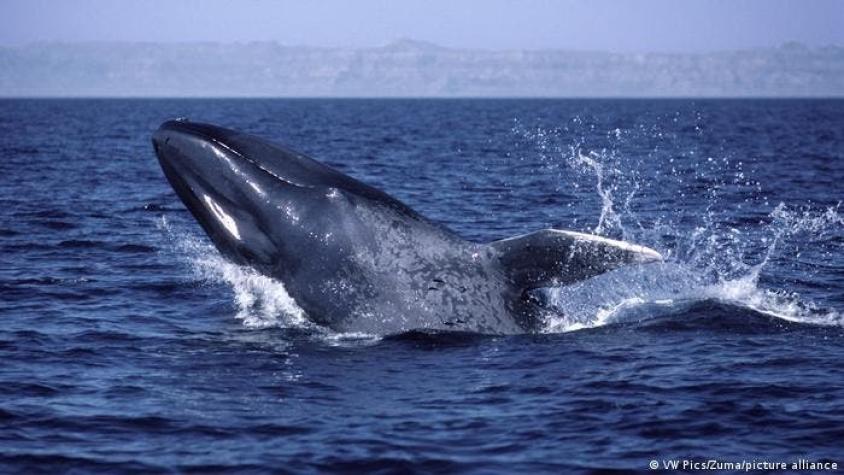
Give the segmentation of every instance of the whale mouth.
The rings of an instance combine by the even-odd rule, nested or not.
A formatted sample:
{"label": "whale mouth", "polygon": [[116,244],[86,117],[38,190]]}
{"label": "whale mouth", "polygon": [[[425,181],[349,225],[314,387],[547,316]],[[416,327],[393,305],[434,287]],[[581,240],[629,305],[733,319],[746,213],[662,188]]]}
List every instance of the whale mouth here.
{"label": "whale mouth", "polygon": [[274,233],[268,228],[271,216],[262,204],[266,202],[269,190],[278,191],[281,186],[290,184],[265,170],[238,149],[231,140],[236,133],[219,127],[182,120],[166,121],[153,135],[152,143],[165,176],[178,196],[221,252],[236,263],[251,262],[259,267],[275,265],[277,259],[278,244],[271,237]]}

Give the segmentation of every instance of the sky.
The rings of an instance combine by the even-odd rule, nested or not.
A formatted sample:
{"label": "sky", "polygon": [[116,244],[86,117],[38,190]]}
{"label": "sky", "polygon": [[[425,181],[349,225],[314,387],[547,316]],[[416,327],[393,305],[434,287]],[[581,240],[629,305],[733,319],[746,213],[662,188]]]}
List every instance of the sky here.
{"label": "sky", "polygon": [[275,41],[283,44],[358,48],[384,45],[403,37],[459,48],[506,49],[570,49],[627,52],[644,51],[695,52],[777,46],[793,40],[811,46],[844,45],[844,0],[445,0],[72,0],[0,0],[0,45],[9,46],[38,42],[125,41],[178,42],[205,41],[228,42]]}

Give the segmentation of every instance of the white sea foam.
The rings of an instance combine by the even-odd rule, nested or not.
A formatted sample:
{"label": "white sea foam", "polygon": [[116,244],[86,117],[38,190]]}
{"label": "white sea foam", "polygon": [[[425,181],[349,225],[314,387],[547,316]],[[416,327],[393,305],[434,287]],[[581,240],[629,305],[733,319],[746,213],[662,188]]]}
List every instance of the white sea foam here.
{"label": "white sea foam", "polygon": [[614,323],[642,321],[667,315],[680,315],[698,302],[713,301],[731,305],[785,320],[820,325],[844,325],[844,317],[834,310],[818,308],[815,304],[802,302],[798,295],[760,287],[754,274],[749,274],[739,279],[707,283],[696,269],[677,263],[649,264],[640,268],[621,269],[572,286],[548,291],[550,301],[556,311],[546,317],[544,332],[552,333],[564,332],[586,328],[594,328]]}
{"label": "white sea foam", "polygon": [[347,347],[365,346],[379,342],[382,336],[358,332],[334,332],[309,321],[304,311],[287,292],[283,283],[258,273],[252,268],[235,264],[224,258],[211,244],[204,242],[186,230],[177,230],[163,215],[158,223],[160,229],[167,235],[175,254],[181,258],[197,279],[212,284],[221,284],[229,288],[235,308],[233,316],[242,322],[245,327],[258,329],[272,327],[305,329],[312,331],[312,335],[332,346]]}
{"label": "white sea foam", "polygon": [[[795,293],[782,289],[766,288],[760,284],[760,276],[771,270],[772,261],[787,262],[799,259],[803,250],[809,249],[833,233],[841,233],[844,228],[844,218],[837,207],[819,209],[806,206],[798,208],[781,203],[748,230],[724,225],[731,216],[717,214],[724,204],[719,193],[727,186],[750,188],[757,192],[761,189],[759,183],[748,179],[741,162],[731,168],[728,159],[710,159],[698,161],[700,169],[693,172],[672,170],[668,175],[681,188],[697,178],[717,179],[707,191],[708,206],[697,218],[700,223],[690,233],[676,223],[684,217],[669,209],[651,228],[642,226],[632,204],[642,182],[637,172],[642,163],[627,162],[613,150],[589,151],[580,139],[568,146],[558,133],[538,129],[529,131],[517,124],[514,131],[534,143],[548,169],[556,172],[560,179],[570,181],[573,188],[594,190],[602,208],[593,232],[617,234],[627,240],[652,247],[667,257],[666,262],[622,269],[567,287],[545,291],[553,309],[546,318],[544,331],[554,333],[597,327],[612,323],[637,321],[667,315],[680,314],[698,302],[716,301],[790,321],[826,325],[844,325],[844,316],[834,309],[824,308]],[[754,202],[752,198],[740,205],[754,207],[767,205],[767,201]],[[624,139],[619,133],[613,133],[616,140]]]}
{"label": "white sea foam", "polygon": [[207,282],[223,284],[230,288],[236,309],[234,316],[248,327],[261,328],[277,326],[284,327],[316,327],[308,321],[304,312],[287,292],[284,286],[281,282],[260,274],[251,268],[234,264],[223,257],[212,245],[204,243],[186,231],[180,231],[173,228],[165,216],[159,220],[159,226],[167,235],[174,248],[175,254],[182,258],[197,278]]}

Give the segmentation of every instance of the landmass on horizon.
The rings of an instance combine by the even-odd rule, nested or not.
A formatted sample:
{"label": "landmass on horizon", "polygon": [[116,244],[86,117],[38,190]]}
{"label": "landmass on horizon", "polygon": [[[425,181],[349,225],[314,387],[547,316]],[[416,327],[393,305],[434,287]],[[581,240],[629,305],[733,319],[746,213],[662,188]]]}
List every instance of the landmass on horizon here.
{"label": "landmass on horizon", "polygon": [[360,48],[288,46],[273,42],[225,43],[141,43],[119,42],[47,43],[0,47],[0,96],[5,97],[844,97],[844,46],[809,47],[792,41],[779,47],[698,53],[627,53],[569,50],[490,50],[450,48],[404,38],[382,47]]}

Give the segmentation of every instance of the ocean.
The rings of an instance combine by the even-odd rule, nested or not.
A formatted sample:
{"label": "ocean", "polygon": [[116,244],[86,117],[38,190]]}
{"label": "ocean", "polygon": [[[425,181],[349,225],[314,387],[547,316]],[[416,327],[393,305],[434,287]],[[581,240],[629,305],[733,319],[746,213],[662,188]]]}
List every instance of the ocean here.
{"label": "ocean", "polygon": [[[488,100],[248,99],[214,100],[81,99],[5,100],[0,106],[0,473],[535,473],[654,472],[701,462],[742,473],[740,464],[785,463],[822,471],[844,461],[844,100]],[[160,122],[176,117],[214,123],[285,143],[386,192],[471,241],[487,242],[550,227],[594,233],[650,246],[665,255],[664,263],[623,269],[545,293],[554,310],[535,334],[508,336],[455,333],[341,334],[309,323],[281,283],[222,259],[165,180],[149,140]]]}

